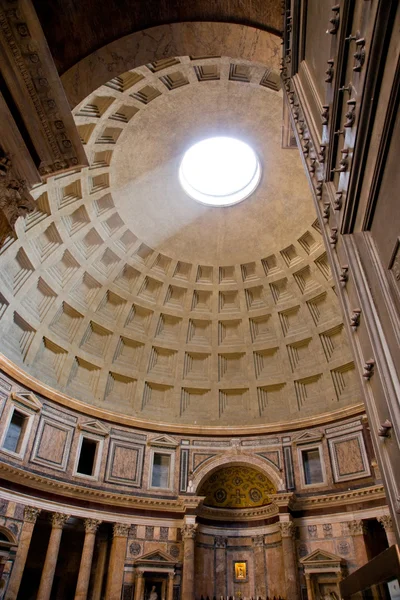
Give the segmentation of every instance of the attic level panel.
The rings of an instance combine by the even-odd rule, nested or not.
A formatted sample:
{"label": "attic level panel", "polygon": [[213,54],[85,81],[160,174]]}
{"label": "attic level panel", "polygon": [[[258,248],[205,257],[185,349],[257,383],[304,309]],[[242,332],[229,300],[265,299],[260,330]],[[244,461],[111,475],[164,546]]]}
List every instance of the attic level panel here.
{"label": "attic level panel", "polygon": [[72,0],[32,0],[58,70],[61,74],[80,60],[105,45],[133,32],[169,23],[202,21],[207,22],[219,22],[244,24],[279,34],[282,27],[281,6],[280,0],[256,0],[243,2],[239,0],[222,0],[216,3],[212,0],[198,0],[192,3],[182,0],[174,2],[162,3],[156,0],[133,2],[129,0],[111,0],[107,2],[99,2],[95,0],[83,0],[79,3]]}

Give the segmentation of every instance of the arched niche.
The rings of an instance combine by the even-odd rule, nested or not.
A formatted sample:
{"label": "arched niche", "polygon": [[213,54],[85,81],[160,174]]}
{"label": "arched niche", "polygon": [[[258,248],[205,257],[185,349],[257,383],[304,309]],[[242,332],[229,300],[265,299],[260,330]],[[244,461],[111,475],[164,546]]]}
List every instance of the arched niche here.
{"label": "arched niche", "polygon": [[277,491],[284,489],[284,482],[280,471],[270,463],[254,455],[250,455],[240,454],[240,456],[222,456],[211,459],[202,464],[195,472],[191,479],[191,487],[194,493],[198,495],[203,483],[215,472],[224,467],[239,466],[248,467],[260,472],[271,481]]}

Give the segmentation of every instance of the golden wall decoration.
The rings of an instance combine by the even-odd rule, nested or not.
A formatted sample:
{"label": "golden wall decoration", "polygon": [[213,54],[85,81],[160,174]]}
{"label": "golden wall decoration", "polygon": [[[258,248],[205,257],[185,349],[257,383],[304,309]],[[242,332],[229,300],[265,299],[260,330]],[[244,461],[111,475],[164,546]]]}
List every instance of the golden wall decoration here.
{"label": "golden wall decoration", "polygon": [[275,488],[269,479],[263,474],[255,469],[249,467],[235,466],[220,469],[212,474],[202,485],[198,495],[205,496],[204,505],[223,508],[243,508],[263,506],[271,502],[270,495],[276,493]]}

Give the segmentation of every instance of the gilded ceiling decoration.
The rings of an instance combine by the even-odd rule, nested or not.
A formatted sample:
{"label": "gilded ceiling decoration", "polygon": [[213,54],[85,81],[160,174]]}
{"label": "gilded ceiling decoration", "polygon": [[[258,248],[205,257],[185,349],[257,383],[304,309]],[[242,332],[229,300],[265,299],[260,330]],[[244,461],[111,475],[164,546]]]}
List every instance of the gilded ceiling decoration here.
{"label": "gilded ceiling decoration", "polygon": [[277,492],[270,480],[262,473],[252,468],[240,466],[235,466],[221,469],[213,473],[204,483],[200,489],[198,495],[205,496],[204,505],[209,506],[223,508],[241,508],[258,507],[266,505],[271,502],[270,495]]}
{"label": "gilded ceiling decoration", "polygon": [[[298,152],[281,148],[282,97],[278,75],[268,66],[225,58],[172,57],[126,72],[108,82],[77,106],[73,114],[91,166],[52,178],[32,191],[38,209],[16,223],[17,237],[8,239],[0,256],[0,330],[3,353],[17,365],[48,386],[91,405],[149,421],[214,426],[291,422],[359,403],[358,384],[319,227]],[[247,140],[259,155],[263,171],[262,180],[254,194],[239,205],[221,209],[203,206],[186,196],[176,176],[183,152],[195,139],[218,131]]]}

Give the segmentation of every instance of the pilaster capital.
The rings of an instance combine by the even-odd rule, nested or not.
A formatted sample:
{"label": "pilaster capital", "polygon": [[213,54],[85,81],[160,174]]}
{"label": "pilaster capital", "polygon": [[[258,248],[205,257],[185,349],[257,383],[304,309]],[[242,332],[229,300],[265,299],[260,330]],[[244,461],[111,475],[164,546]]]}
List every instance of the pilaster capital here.
{"label": "pilaster capital", "polygon": [[41,509],[34,507],[29,506],[25,506],[24,511],[24,521],[30,523],[36,523],[37,518],[41,511]]}
{"label": "pilaster capital", "polygon": [[216,536],[214,539],[215,548],[222,548],[222,549],[226,548],[227,544],[227,538],[222,536]]}
{"label": "pilaster capital", "polygon": [[253,546],[258,547],[263,547],[264,545],[264,535],[257,535],[252,538],[253,544]]}
{"label": "pilaster capital", "polygon": [[130,528],[130,524],[120,523],[114,523],[113,526],[113,537],[127,537],[129,533]]}
{"label": "pilaster capital", "polygon": [[383,515],[379,517],[377,517],[377,519],[385,530],[387,532],[393,532],[393,524],[392,519],[390,515]]}
{"label": "pilaster capital", "polygon": [[350,535],[352,536],[363,535],[365,532],[365,526],[362,520],[352,520],[354,521],[350,521],[347,523]]}
{"label": "pilaster capital", "polygon": [[65,523],[67,522],[70,517],[71,516],[66,514],[60,513],[54,513],[51,515],[51,519],[52,527],[55,529],[62,529]]}
{"label": "pilaster capital", "polygon": [[185,540],[186,539],[195,539],[197,530],[197,524],[184,524],[181,529],[182,538]]}
{"label": "pilaster capital", "polygon": [[84,523],[85,532],[88,533],[95,534],[99,526],[102,522],[103,521],[99,520],[87,518],[88,519],[84,519],[83,523]]}
{"label": "pilaster capital", "polygon": [[294,523],[291,521],[281,521],[283,522],[279,522],[279,526],[282,538],[294,538],[295,534],[296,527]]}

